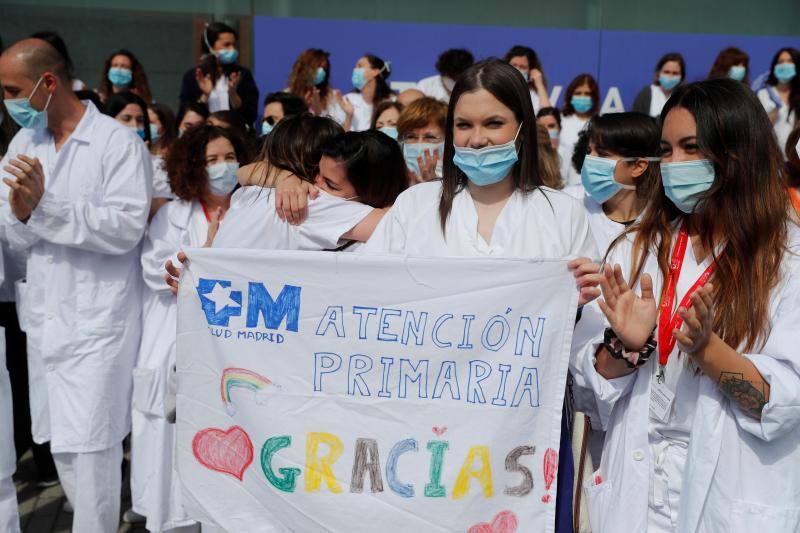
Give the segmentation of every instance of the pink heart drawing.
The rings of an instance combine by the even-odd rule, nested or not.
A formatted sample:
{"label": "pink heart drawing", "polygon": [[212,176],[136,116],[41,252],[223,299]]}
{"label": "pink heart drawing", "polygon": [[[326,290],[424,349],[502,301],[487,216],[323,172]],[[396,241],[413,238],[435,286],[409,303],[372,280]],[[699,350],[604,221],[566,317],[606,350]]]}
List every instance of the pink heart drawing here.
{"label": "pink heart drawing", "polygon": [[446,432],[447,428],[446,426],[434,426],[433,425],[432,430],[436,435],[440,437]]}
{"label": "pink heart drawing", "polygon": [[244,472],[253,461],[253,445],[247,433],[239,426],[232,426],[226,431],[214,428],[209,428],[198,431],[193,440],[192,445],[194,455],[201,464],[209,469],[231,475],[242,481]]}
{"label": "pink heart drawing", "polygon": [[474,525],[469,528],[468,533],[514,533],[517,531],[518,521],[516,515],[511,511],[505,510],[497,514],[492,521],[491,524],[485,522]]}

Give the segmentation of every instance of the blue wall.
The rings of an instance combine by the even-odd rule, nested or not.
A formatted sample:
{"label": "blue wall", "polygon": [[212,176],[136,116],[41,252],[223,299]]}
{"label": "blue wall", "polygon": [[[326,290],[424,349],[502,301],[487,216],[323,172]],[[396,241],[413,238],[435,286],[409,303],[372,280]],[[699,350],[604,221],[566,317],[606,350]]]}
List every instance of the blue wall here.
{"label": "blue wall", "polygon": [[692,81],[704,78],[719,51],[728,46],[737,46],[750,54],[751,79],[768,69],[771,58],[778,49],[788,46],[800,47],[800,37],[750,36],[593,30],[547,29],[509,27],[410,23],[274,17],[256,16],[254,20],[255,77],[262,94],[285,88],[292,64],[302,50],[314,46],[331,52],[332,85],[344,92],[350,91],[350,75],[356,61],[365,53],[372,53],[392,63],[391,82],[413,82],[435,73],[434,65],[439,52],[452,47],[467,47],[478,58],[502,55],[511,45],[522,44],[534,48],[540,56],[551,93],[565,87],[575,75],[585,72],[595,75],[601,86],[607,109],[620,109],[614,99],[614,89],[618,89],[624,109],[629,110],[638,91],[651,81],[655,64],[663,53],[674,51],[682,53],[687,61],[687,79]]}

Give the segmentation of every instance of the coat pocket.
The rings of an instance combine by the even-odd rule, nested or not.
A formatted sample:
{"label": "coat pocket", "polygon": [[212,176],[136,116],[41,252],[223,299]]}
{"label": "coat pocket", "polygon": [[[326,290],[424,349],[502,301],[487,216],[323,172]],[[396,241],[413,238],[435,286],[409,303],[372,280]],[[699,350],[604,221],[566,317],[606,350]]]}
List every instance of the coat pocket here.
{"label": "coat pocket", "polygon": [[164,392],[165,387],[162,379],[157,371],[153,369],[137,367],[133,369],[133,384],[132,405],[134,409],[140,412],[151,416],[164,417]]}
{"label": "coat pocket", "polygon": [[595,482],[600,478],[599,470],[592,473],[591,479],[584,482],[583,487],[587,507],[590,526],[593,533],[603,533],[607,512],[611,506],[613,494],[613,486],[610,480],[602,480],[599,484]]}
{"label": "coat pocket", "polygon": [[755,531],[774,532],[795,532],[800,531],[800,507],[796,506],[788,507],[767,505],[739,500],[731,500],[729,529],[729,533],[751,533]]}

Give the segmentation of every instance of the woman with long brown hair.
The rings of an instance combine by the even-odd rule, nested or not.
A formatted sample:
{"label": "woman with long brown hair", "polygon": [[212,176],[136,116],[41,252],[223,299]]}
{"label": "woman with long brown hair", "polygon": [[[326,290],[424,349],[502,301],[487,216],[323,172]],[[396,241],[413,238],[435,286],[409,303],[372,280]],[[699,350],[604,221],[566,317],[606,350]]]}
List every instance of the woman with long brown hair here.
{"label": "woman with long brown hair", "polygon": [[[578,360],[584,372],[577,377],[594,388],[607,435],[600,468],[585,486],[593,532],[657,531],[794,531],[800,528],[800,357],[795,341],[800,314],[800,261],[794,252],[800,244],[798,229],[790,219],[781,156],[767,117],[754,94],[745,85],[723,78],[678,87],[661,114],[661,184],[654,187],[642,218],[611,246],[602,285],[604,299],[597,302],[609,325]],[[598,311],[594,306],[584,309],[584,318]]]}
{"label": "woman with long brown hair", "polygon": [[352,119],[353,109],[348,103],[344,102],[341,92],[330,86],[331,69],[329,52],[315,48],[310,48],[303,51],[298,57],[293,65],[288,82],[287,91],[303,98],[309,108],[315,115],[331,117],[348,131]]}
{"label": "woman with long brown hair", "polygon": [[597,256],[583,208],[567,194],[545,187],[538,170],[537,124],[526,84],[514,67],[495,58],[477,63],[468,69],[455,84],[448,109],[444,134],[443,178],[414,186],[399,196],[395,205],[367,245],[367,249],[428,256],[500,254],[515,257]]}
{"label": "woman with long brown hair", "polygon": [[769,116],[780,146],[784,146],[790,133],[800,123],[797,119],[800,114],[800,79],[797,75],[797,67],[800,63],[800,50],[790,47],[779,50],[774,56],[771,62],[769,74],[764,87],[757,91],[757,95]]}
{"label": "woman with long brown hair", "polygon": [[112,94],[129,91],[140,97],[148,104],[152,102],[152,97],[147,78],[143,66],[131,51],[124,49],[120,49],[109,56],[105,61],[98,90],[101,99],[104,103]]}
{"label": "woman with long brown hair", "polygon": [[[570,263],[581,291],[580,306],[596,296],[592,273],[598,271],[587,258],[598,256],[585,212],[578,202],[566,194],[546,186],[538,168],[537,124],[527,85],[516,69],[504,61],[489,59],[475,64],[462,74],[453,88],[446,119],[442,179],[418,184],[403,192],[364,248],[365,253],[383,253],[439,257],[445,256],[539,258],[579,258]],[[570,518],[572,480],[566,477],[572,469],[567,416],[563,415],[558,490],[556,501],[557,531],[564,531]]]}
{"label": "woman with long brown hair", "polygon": [[735,47],[727,47],[718,54],[708,74],[708,79],[729,78],[749,86],[749,55],[740,49]]}

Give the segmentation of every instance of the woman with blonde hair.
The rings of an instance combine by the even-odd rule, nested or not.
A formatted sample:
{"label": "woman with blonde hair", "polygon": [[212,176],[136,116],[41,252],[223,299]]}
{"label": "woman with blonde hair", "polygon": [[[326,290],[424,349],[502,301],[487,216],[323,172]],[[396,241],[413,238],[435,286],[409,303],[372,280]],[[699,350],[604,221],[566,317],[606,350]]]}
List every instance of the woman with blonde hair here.
{"label": "woman with blonde hair", "polygon": [[537,123],[538,170],[541,178],[544,185],[558,190],[563,188],[564,186],[560,171],[560,159],[556,150],[552,145],[551,140],[548,134],[548,129],[543,124]]}

